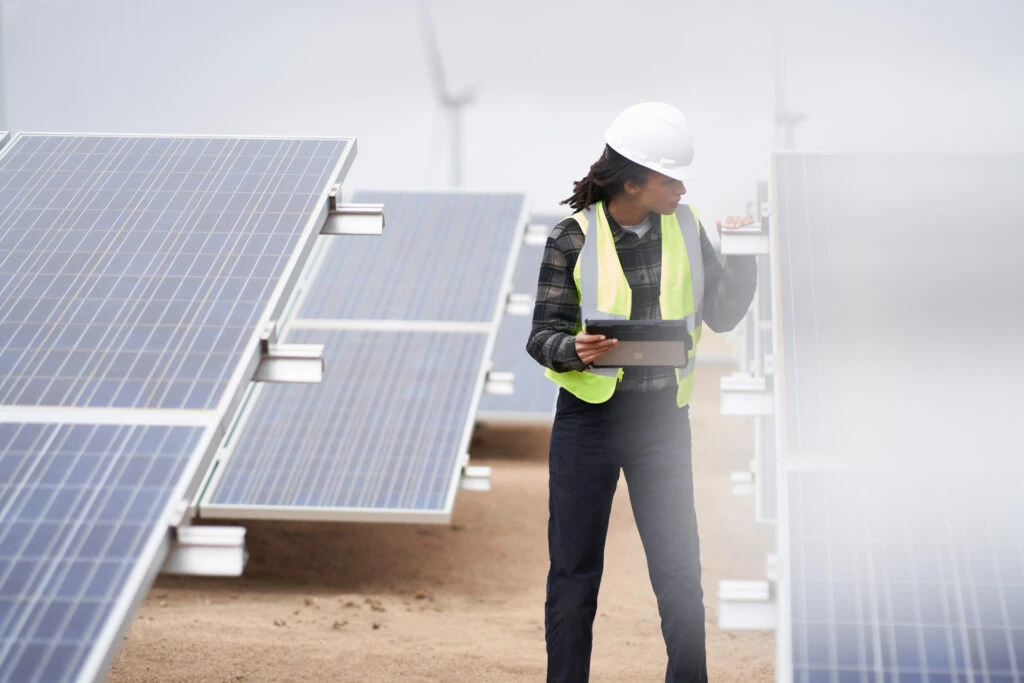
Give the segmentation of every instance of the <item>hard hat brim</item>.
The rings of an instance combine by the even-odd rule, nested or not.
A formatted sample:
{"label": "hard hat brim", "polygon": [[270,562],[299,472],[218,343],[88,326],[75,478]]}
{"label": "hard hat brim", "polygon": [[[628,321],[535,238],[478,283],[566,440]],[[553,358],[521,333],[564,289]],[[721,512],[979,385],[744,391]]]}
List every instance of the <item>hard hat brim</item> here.
{"label": "hard hat brim", "polygon": [[694,179],[693,171],[691,166],[682,167],[674,169],[666,169],[654,168],[646,165],[645,167],[682,182],[688,182]]}
{"label": "hard hat brim", "polygon": [[608,130],[604,136],[606,144],[624,157],[635,163],[648,169],[662,174],[682,182],[690,182],[694,177],[691,165],[669,168],[665,168],[658,164],[652,163],[646,159],[637,156]]}

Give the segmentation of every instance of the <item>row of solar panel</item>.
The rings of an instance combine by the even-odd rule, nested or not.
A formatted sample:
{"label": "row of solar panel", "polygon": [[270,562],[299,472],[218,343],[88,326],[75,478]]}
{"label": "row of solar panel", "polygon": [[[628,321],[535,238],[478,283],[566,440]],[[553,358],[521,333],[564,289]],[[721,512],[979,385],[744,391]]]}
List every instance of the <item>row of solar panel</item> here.
{"label": "row of solar panel", "polygon": [[[387,206],[389,228],[379,240],[325,245],[312,279],[307,281],[285,335],[288,342],[324,344],[328,372],[320,386],[262,386],[254,397],[236,443],[218,467],[198,509],[201,516],[229,518],[264,517],[347,520],[442,521],[449,520],[491,353],[504,301],[506,282],[525,224],[522,194],[382,193],[359,192],[354,200]],[[478,325],[465,331],[442,331],[449,323]],[[396,323],[391,331],[372,330],[382,320]],[[418,332],[402,328],[410,321],[419,324]]]}
{"label": "row of solar panel", "polygon": [[[16,681],[96,680],[104,675],[135,605],[159,568],[169,544],[169,508],[188,497],[203,464],[213,452],[217,421],[207,413],[243,387],[229,385],[236,368],[257,354],[256,321],[280,302],[302,263],[295,258],[318,233],[329,190],[340,178],[354,149],[350,140],[268,140],[212,138],[20,135],[0,153],[0,397],[0,411],[34,408],[38,423],[0,419],[0,679]],[[84,424],[82,408],[123,408],[108,416],[122,424]],[[187,409],[175,414],[182,427],[150,424],[159,413],[135,409]]]}
{"label": "row of solar panel", "polygon": [[775,218],[772,285],[778,309],[776,363],[778,473],[781,580],[778,677],[783,683],[829,681],[1016,682],[1024,677],[1024,510],[1017,489],[1022,444],[1013,387],[1024,385],[1015,345],[1022,331],[1014,264],[1024,243],[1015,220],[1018,202],[1014,179],[1024,179],[1024,156],[921,156],[778,154],[774,158]]}

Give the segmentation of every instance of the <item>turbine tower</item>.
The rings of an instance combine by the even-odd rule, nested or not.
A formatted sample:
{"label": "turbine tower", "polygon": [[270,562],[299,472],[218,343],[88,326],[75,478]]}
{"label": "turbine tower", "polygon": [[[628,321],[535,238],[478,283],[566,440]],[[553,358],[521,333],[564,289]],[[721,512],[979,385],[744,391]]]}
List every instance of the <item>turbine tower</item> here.
{"label": "turbine tower", "polygon": [[449,182],[452,187],[458,188],[463,186],[462,150],[463,146],[462,127],[462,109],[475,100],[475,86],[468,86],[460,90],[454,91],[449,88],[444,68],[439,44],[430,12],[428,0],[422,0],[419,5],[420,9],[421,30],[427,55],[428,65],[431,71],[435,95],[438,103],[446,115],[449,134],[449,157],[450,173]]}

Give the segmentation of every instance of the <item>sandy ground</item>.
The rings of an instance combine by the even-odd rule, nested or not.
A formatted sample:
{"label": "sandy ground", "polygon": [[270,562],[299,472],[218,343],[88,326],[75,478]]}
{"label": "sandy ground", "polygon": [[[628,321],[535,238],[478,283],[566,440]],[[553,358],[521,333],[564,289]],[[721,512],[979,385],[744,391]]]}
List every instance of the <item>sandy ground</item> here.
{"label": "sandy ground", "polygon": [[[111,681],[541,681],[544,677],[543,600],[546,569],[547,428],[502,428],[484,425],[477,429],[471,451],[475,462],[493,467],[492,492],[460,492],[451,526],[305,523],[246,523],[251,558],[243,578],[226,580],[163,577],[158,580],[136,618],[110,676]],[[774,529],[754,522],[753,498],[734,498],[729,491],[729,472],[745,468],[751,456],[753,426],[742,420],[718,415],[718,377],[725,368],[703,366],[692,408],[698,517],[701,530],[710,678],[718,682],[774,682],[774,637],[768,632],[723,632],[717,628],[717,581],[726,578],[764,578],[764,554],[773,548]],[[605,575],[596,625],[592,677],[594,681],[663,681],[666,656],[643,552],[628,503],[625,482],[620,483],[609,532]]]}

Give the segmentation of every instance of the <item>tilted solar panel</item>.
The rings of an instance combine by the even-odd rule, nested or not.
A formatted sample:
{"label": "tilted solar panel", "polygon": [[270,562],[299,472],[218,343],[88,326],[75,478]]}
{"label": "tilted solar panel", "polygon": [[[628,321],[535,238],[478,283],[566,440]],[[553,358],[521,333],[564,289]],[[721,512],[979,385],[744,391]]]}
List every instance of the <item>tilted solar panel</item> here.
{"label": "tilted solar panel", "polygon": [[296,316],[302,318],[489,322],[494,319],[496,299],[502,295],[503,278],[524,224],[524,199],[522,194],[377,192],[355,192],[354,202],[385,204],[388,228],[381,237],[371,240],[348,240],[329,244],[319,269],[320,295],[306,297]]}
{"label": "tilted solar panel", "polygon": [[1019,681],[1024,671],[1024,507],[1014,477],[969,472],[795,471],[788,475],[793,680],[797,683],[864,681]]}
{"label": "tilted solar panel", "polygon": [[228,458],[218,463],[198,507],[205,517],[268,517],[347,520],[444,521],[450,517],[456,491],[511,270],[525,223],[525,198],[521,195],[462,193],[356,193],[357,201],[385,203],[389,226],[383,239],[351,242],[352,250],[329,245],[318,257],[286,331],[288,341],[323,341],[327,371],[321,386],[263,388],[251,399],[252,411],[244,417]]}
{"label": "tilted solar panel", "polygon": [[326,193],[346,162],[349,140],[307,140],[23,135],[12,141],[0,160],[0,343],[0,404],[39,406],[214,409],[302,236],[326,201]]}
{"label": "tilted solar panel", "polygon": [[96,680],[104,677],[128,622],[170,548],[171,526],[181,523],[222,425],[247,383],[259,354],[257,321],[277,318],[328,212],[328,194],[350,165],[355,141],[80,135],[19,135],[0,154],[0,388],[0,678],[19,681]]}
{"label": "tilted solar panel", "polygon": [[32,681],[91,680],[106,670],[109,649],[118,645],[138,592],[147,587],[163,558],[159,551],[167,536],[166,510],[189,459],[201,443],[205,429],[200,427],[27,424],[0,423],[0,679],[23,682]]}
{"label": "tilted solar panel", "polygon": [[290,342],[324,344],[327,373],[321,385],[264,385],[229,457],[200,507],[201,516],[233,517],[318,518],[341,520],[442,521],[451,515],[460,458],[467,453],[473,407],[479,396],[487,335],[474,333],[329,331],[292,328],[287,335]]}

